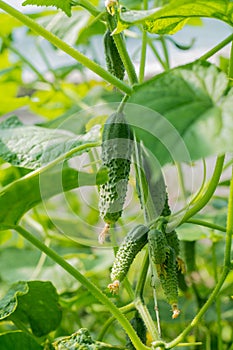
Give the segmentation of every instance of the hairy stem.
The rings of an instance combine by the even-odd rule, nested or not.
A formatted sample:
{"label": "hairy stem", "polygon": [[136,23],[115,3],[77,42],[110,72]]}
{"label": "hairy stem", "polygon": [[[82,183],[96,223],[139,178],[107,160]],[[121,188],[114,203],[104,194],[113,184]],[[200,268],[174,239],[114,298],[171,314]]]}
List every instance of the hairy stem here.
{"label": "hairy stem", "polygon": [[132,92],[132,88],[125,83],[114,76],[107,71],[99,65],[93,61],[88,58],[80,52],[72,47],[50,32],[30,18],[12,7],[4,2],[0,0],[0,8],[17,19],[28,27],[33,31],[39,35],[43,37],[58,48],[60,49],[79,62],[98,75],[111,84],[115,86],[120,90],[130,95]]}
{"label": "hairy stem", "polygon": [[149,348],[143,344],[128,320],[108,297],[102,293],[102,291],[98,288],[90,281],[52,249],[48,247],[39,240],[33,235],[22,227],[20,226],[15,226],[14,229],[22,236],[41,251],[42,251],[49,257],[59,265],[72,276],[77,280],[85,287],[101,302],[118,321],[128,335],[132,342],[135,347],[140,350],[148,350]]}

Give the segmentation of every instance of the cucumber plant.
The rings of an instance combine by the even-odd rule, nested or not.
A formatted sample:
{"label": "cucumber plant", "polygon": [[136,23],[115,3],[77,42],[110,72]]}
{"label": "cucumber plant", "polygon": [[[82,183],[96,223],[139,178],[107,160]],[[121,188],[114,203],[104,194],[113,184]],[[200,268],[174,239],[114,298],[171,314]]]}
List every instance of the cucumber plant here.
{"label": "cucumber plant", "polygon": [[[231,0],[146,0],[142,1],[120,0],[26,0],[11,6],[7,0],[0,0],[0,117],[0,227],[1,233],[0,348],[6,350],[13,348],[36,350],[86,348],[154,350],[159,349],[232,349],[232,290],[233,178],[231,174],[233,141],[232,129],[233,109],[233,59],[232,32],[233,4]],[[215,43],[205,50],[198,42],[199,32]],[[190,27],[196,38],[184,43],[178,38],[190,36]],[[29,5],[32,12],[39,5],[39,12],[24,14]],[[219,36],[213,33],[219,24]],[[96,239],[105,221],[105,229]],[[111,235],[105,238],[111,225]]]}

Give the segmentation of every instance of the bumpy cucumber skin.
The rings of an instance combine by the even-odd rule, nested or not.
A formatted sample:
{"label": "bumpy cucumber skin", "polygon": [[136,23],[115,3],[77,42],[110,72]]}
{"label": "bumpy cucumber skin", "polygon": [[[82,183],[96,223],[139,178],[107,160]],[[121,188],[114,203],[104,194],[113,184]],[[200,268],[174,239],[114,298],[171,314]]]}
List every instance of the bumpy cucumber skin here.
{"label": "bumpy cucumber skin", "polygon": [[150,256],[154,264],[162,264],[164,263],[166,259],[167,253],[169,249],[165,236],[163,232],[157,229],[153,229],[149,231],[148,236],[148,245],[150,253]]}
{"label": "bumpy cucumber skin", "polygon": [[[162,229],[165,235],[168,245],[174,249],[177,257],[180,253],[180,243],[179,239],[175,230],[168,232],[166,230],[166,225],[162,225]],[[170,216],[171,214],[171,212],[168,201],[168,196],[166,193],[166,196],[164,206],[162,213],[162,216]]]}
{"label": "bumpy cucumber skin", "polygon": [[138,225],[129,232],[120,246],[115,258],[111,271],[110,277],[113,283],[115,280],[120,282],[124,280],[131,265],[134,259],[140,250],[144,247],[147,242],[147,234],[149,230],[146,226],[142,225]]}
{"label": "bumpy cucumber skin", "polygon": [[126,195],[131,162],[132,146],[132,134],[130,128],[125,119],[123,113],[113,113],[107,120],[104,126],[102,137],[102,160],[103,164],[108,170],[108,174],[109,178],[108,182],[100,186],[99,191],[100,196],[99,205],[100,215],[107,224],[114,224],[121,216]]}
{"label": "bumpy cucumber skin", "polygon": [[166,232],[165,234],[168,245],[174,249],[176,255],[177,257],[180,253],[180,243],[179,239],[177,235],[177,232],[174,230],[170,232]]}
{"label": "bumpy cucumber skin", "polygon": [[167,258],[164,265],[164,273],[160,274],[159,278],[166,297],[169,304],[173,306],[178,304],[178,286],[177,269],[176,258],[174,250],[171,247],[169,250],[169,254],[167,254]]}
{"label": "bumpy cucumber skin", "polygon": [[124,79],[125,70],[124,65],[122,61],[114,41],[113,37],[110,32],[111,31],[107,30],[104,36],[104,39],[105,57],[108,71],[119,79],[122,80]]}

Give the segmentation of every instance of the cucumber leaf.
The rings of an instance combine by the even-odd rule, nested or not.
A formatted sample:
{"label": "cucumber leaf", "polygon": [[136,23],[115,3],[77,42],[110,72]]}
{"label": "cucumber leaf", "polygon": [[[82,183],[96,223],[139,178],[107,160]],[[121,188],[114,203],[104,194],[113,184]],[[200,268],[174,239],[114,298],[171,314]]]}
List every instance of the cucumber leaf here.
{"label": "cucumber leaf", "polygon": [[150,33],[165,34],[173,34],[178,31],[181,30],[190,18],[203,17],[213,18],[221,20],[232,26],[233,22],[232,18],[233,12],[233,3],[229,0],[178,0],[173,0],[167,5],[161,8],[143,11],[127,10],[122,7],[119,17],[119,23],[114,33],[117,33],[130,26],[137,24],[143,24],[144,28]]}
{"label": "cucumber leaf", "polygon": [[99,136],[99,128],[97,127],[92,128],[89,132],[84,135],[75,135],[74,133],[60,129],[50,129],[39,126],[26,126],[21,123],[15,115],[0,124],[0,157],[13,165],[31,169],[36,169],[52,161],[77,146],[97,140]]}
{"label": "cucumber leaf", "polygon": [[66,13],[66,15],[70,17],[71,15],[71,8],[73,4],[75,4],[76,3],[72,0],[25,0],[22,5],[24,6],[28,5],[45,6],[54,6],[59,9],[60,9]]}
{"label": "cucumber leaf", "polygon": [[46,335],[57,328],[59,326],[62,316],[60,307],[58,303],[58,295],[55,288],[51,282],[34,281],[26,282],[20,281],[13,285],[5,296],[0,301],[0,320],[11,319],[13,322],[19,320],[27,325],[29,324],[32,331],[37,337],[40,337]]}
{"label": "cucumber leaf", "polygon": [[128,121],[134,128],[136,133],[143,141],[145,145],[152,153],[162,165],[172,161],[186,161],[195,160],[212,155],[218,155],[227,152],[232,152],[233,146],[233,128],[232,124],[233,116],[233,89],[229,87],[227,75],[218,70],[216,66],[206,63],[198,62],[177,68],[159,75],[141,85],[135,86],[135,92],[129,99],[129,104],[126,108],[126,114]]}
{"label": "cucumber leaf", "polygon": [[98,172],[98,174],[91,174],[77,171],[71,168],[58,166],[41,174],[37,172],[36,174],[31,173],[15,181],[1,190],[0,195],[0,205],[1,209],[0,216],[0,225],[15,225],[26,212],[44,200],[46,200],[60,193],[82,186],[90,186],[103,183],[107,181],[107,174],[104,169]]}
{"label": "cucumber leaf", "polygon": [[39,345],[37,341],[29,334],[21,331],[15,331],[13,332],[9,332],[1,334],[0,335],[0,348],[6,350],[13,350],[11,349],[17,350],[28,349],[39,350],[43,350],[43,347]]}

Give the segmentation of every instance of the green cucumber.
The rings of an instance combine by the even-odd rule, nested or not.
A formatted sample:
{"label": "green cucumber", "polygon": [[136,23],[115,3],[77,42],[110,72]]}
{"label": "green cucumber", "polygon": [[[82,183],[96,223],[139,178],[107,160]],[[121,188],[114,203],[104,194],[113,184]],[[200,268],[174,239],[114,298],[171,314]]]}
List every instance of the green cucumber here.
{"label": "green cucumber", "polygon": [[124,65],[122,61],[116,46],[114,39],[109,30],[107,30],[104,36],[104,37],[105,58],[108,71],[119,79],[122,80],[124,79],[125,69]]}
{"label": "green cucumber", "polygon": [[147,234],[150,229],[146,226],[142,225],[138,225],[131,230],[127,235],[120,246],[117,252],[111,271],[110,277],[113,283],[109,284],[109,288],[111,292],[116,293],[119,287],[119,283],[124,280],[133,261],[136,256],[140,250],[144,247],[147,242]]}
{"label": "green cucumber", "polygon": [[165,262],[169,249],[165,235],[163,232],[157,229],[151,229],[148,234],[148,245],[151,259],[154,264],[162,264]]}
{"label": "green cucumber", "polygon": [[178,308],[178,287],[177,268],[176,255],[174,250],[170,246],[169,251],[169,253],[164,264],[164,268],[163,273],[160,273],[159,277],[163,290],[168,302],[172,307],[173,314],[172,318],[177,318],[180,312]]}
{"label": "green cucumber", "polygon": [[108,171],[109,180],[104,184],[100,186],[99,191],[100,196],[99,205],[100,215],[108,226],[109,225],[115,223],[121,216],[126,196],[128,181],[130,170],[133,137],[130,128],[125,119],[123,113],[115,112],[107,120],[104,126],[102,137],[102,162]]}

